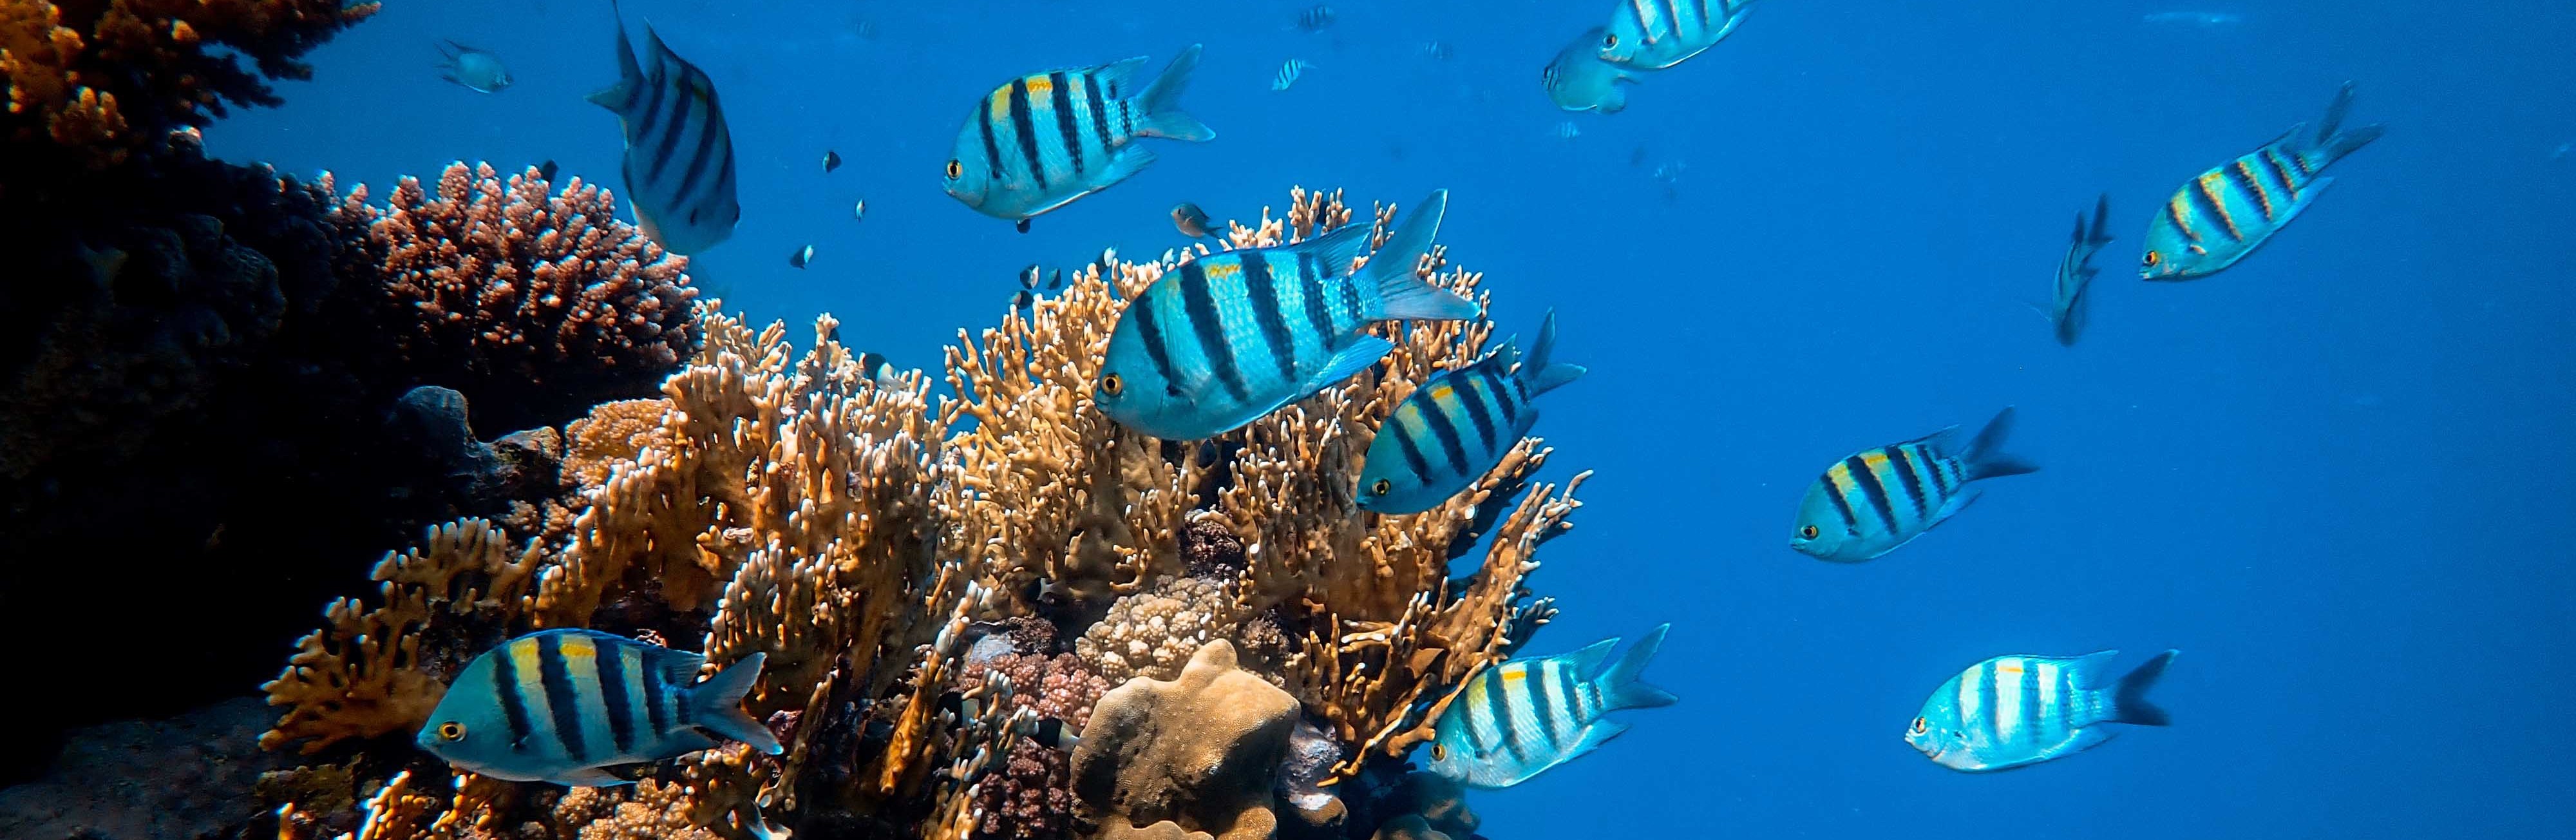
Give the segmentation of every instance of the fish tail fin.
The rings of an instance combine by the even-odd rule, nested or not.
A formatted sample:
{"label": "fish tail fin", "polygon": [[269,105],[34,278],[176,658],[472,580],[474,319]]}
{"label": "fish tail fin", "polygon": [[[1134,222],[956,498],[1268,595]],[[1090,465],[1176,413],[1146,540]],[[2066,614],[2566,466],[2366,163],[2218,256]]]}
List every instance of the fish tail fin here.
{"label": "fish tail fin", "polygon": [[2139,725],[2156,726],[2170,726],[2170,717],[2166,711],[2148,701],[2146,695],[2177,655],[2178,650],[2167,650],[2123,676],[2113,688],[2104,719],[2114,722]]}
{"label": "fish tail fin", "polygon": [[2012,430],[2016,409],[2009,406],[2002,410],[1977,434],[1961,457],[1968,479],[1972,481],[1982,479],[2030,473],[2039,470],[2038,465],[2020,457],[2002,451],[2001,447]]}
{"label": "fish tail fin", "polygon": [[1659,648],[1669,628],[1668,623],[1658,626],[1643,636],[1596,678],[1596,687],[1607,710],[1661,707],[1671,705],[1678,700],[1674,695],[1642,681],[1642,672]]}
{"label": "fish tail fin", "polygon": [[2089,243],[2095,246],[2105,245],[2114,240],[2107,227],[2108,205],[2107,192],[2100,195],[2092,220],[2092,230],[2086,238]]}
{"label": "fish tail fin", "polygon": [[621,111],[633,97],[633,91],[645,78],[622,20],[622,14],[616,2],[612,0],[612,14],[617,23],[617,48],[620,70],[619,80],[607,87],[584,96],[585,100],[614,111]]}
{"label": "fish tail fin", "polygon": [[2374,141],[2384,134],[2384,125],[2376,124],[2357,127],[2347,131],[2342,128],[2354,94],[2354,83],[2347,81],[2339,90],[2319,126],[2312,146],[2299,152],[2310,169],[2320,169]]}
{"label": "fish tail fin", "polygon": [[740,703],[759,676],[766,654],[753,653],[705,681],[691,687],[688,699],[693,714],[691,718],[697,725],[722,736],[743,742],[767,754],[779,754],[784,750],[771,731],[741,710]]}
{"label": "fish tail fin", "polygon": [[1179,107],[1178,98],[1188,85],[1190,74],[1198,64],[1203,45],[1193,44],[1176,56],[1160,75],[1142,91],[1138,98],[1145,118],[1137,130],[1137,134],[1189,141],[1209,141],[1216,136],[1213,130]]}
{"label": "fish tail fin", "polygon": [[1421,256],[1429,251],[1445,213],[1447,191],[1436,190],[1396,228],[1385,244],[1374,252],[1353,281],[1379,291],[1375,310],[1362,313],[1370,320],[1411,319],[1458,320],[1476,317],[1480,309],[1474,302],[1419,278],[1414,272]]}
{"label": "fish tail fin", "polygon": [[1556,336],[1556,321],[1552,309],[1546,314],[1537,337],[1519,368],[1517,375],[1529,396],[1534,396],[1564,385],[1583,375],[1588,369],[1577,365],[1550,363],[1551,356]]}

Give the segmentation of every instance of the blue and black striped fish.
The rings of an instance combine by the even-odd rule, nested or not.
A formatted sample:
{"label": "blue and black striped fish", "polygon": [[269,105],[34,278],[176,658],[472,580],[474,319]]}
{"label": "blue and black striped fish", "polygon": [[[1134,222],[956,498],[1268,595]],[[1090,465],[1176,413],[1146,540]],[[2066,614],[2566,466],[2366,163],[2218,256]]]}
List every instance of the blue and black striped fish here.
{"label": "blue and black striped fish", "polygon": [[2069,247],[2056,274],[2051,305],[2044,313],[2051,321],[2057,341],[2063,346],[2073,346],[2087,323],[2089,286],[2099,271],[2090,264],[2092,256],[2114,239],[2107,233],[2107,193],[2098,199],[2095,211],[2089,222],[2081,210],[2077,213]]}
{"label": "blue and black striped fish", "polygon": [[458,674],[415,739],[419,747],[466,770],[505,780],[550,782],[573,786],[611,786],[630,782],[601,768],[660,760],[717,745],[717,737],[739,740],[772,755],[783,751],[773,735],[741,710],[738,703],[757,677],[765,657],[757,652],[701,683],[691,683],[705,657],[589,630],[565,629],[525,634],[477,657]]}
{"label": "blue and black striped fish", "polygon": [[620,19],[618,41],[621,75],[618,83],[585,98],[618,114],[624,134],[623,179],[639,225],[647,235],[673,253],[696,254],[729,238],[739,218],[735,165],[729,131],[713,83],[706,74],[671,51],[647,23],[648,66],[640,64]]}
{"label": "blue and black striped fish", "polygon": [[2077,658],[2004,656],[1988,659],[1947,680],[1924,704],[1907,729],[1905,740],[1942,766],[1966,772],[2002,770],[2058,758],[2096,746],[2117,733],[2104,723],[2168,726],[2170,717],[2144,697],[2178,652],[2168,650],[2105,687],[2105,676],[2118,651],[2105,651]]}
{"label": "blue and black striped fish", "polygon": [[2317,175],[2326,167],[2382,136],[2385,127],[2375,124],[2344,131],[2341,127],[2353,97],[2353,84],[2346,82],[2331,103],[2313,138],[2307,137],[2304,122],[2263,147],[2203,173],[2182,185],[2150,223],[2140,264],[2140,277],[2149,280],[2189,280],[2214,274],[2245,258],[2311,205],[2335,179]]}
{"label": "blue and black striped fish", "polygon": [[1355,273],[1350,267],[1370,239],[1367,225],[1350,226],[1302,243],[1205,255],[1168,271],[1126,306],[1112,334],[1093,398],[1106,414],[1129,428],[1162,439],[1196,440],[1230,431],[1367,368],[1394,347],[1390,341],[1362,331],[1371,322],[1394,319],[1460,320],[1477,315],[1477,304],[1417,277],[1417,261],[1430,247],[1446,208],[1446,191],[1434,191]]}
{"label": "blue and black striped fish", "polygon": [[1638,69],[1664,69],[1699,54],[1728,36],[1741,22],[1754,0],[1624,0],[1609,22],[1607,35],[1601,40],[1598,53],[1601,60]]}
{"label": "blue and black striped fish", "polygon": [[1459,689],[1437,720],[1429,752],[1429,771],[1466,785],[1483,788],[1508,788],[1589,752],[1628,730],[1628,724],[1603,719],[1611,711],[1668,706],[1677,701],[1673,695],[1641,681],[1642,672],[1669,630],[1668,623],[1653,629],[1613,663],[1607,659],[1618,638],[1606,639],[1577,651],[1536,660],[1518,660],[1485,669]]}
{"label": "blue and black striped fish", "polygon": [[1976,480],[2035,472],[2037,466],[2000,450],[2012,426],[2014,410],[2008,407],[1997,414],[1963,449],[1955,442],[1956,426],[1916,440],[1856,452],[1831,466],[1817,479],[1801,502],[1791,539],[1792,549],[1831,562],[1861,562],[1879,557],[1935,527],[1976,499],[1968,485]]}
{"label": "blue and black striped fish", "polygon": [[1131,177],[1156,159],[1151,150],[1130,144],[1136,137],[1159,137],[1191,141],[1211,141],[1216,133],[1180,108],[1177,101],[1200,57],[1202,46],[1194,44],[1180,53],[1152,83],[1139,85],[1138,74],[1147,59],[1138,57],[1088,69],[1053,70],[1024,76],[998,87],[978,105],[962,126],[945,170],[945,191],[979,213],[1015,221],[1023,232],[1029,219]]}
{"label": "blue and black striped fish", "polygon": [[1356,506],[1382,514],[1410,514],[1437,507],[1493,468],[1535,424],[1539,413],[1529,402],[1538,395],[1572,381],[1587,371],[1578,365],[1550,363],[1556,331],[1553,311],[1549,312],[1525,361],[1508,338],[1498,350],[1466,366],[1438,373],[1418,387],[1390,413],[1370,445],[1359,481]]}
{"label": "blue and black striped fish", "polygon": [[1285,60],[1275,75],[1271,85],[1272,91],[1285,91],[1291,88],[1301,77],[1306,70],[1315,69],[1315,65],[1303,59],[1293,57]]}

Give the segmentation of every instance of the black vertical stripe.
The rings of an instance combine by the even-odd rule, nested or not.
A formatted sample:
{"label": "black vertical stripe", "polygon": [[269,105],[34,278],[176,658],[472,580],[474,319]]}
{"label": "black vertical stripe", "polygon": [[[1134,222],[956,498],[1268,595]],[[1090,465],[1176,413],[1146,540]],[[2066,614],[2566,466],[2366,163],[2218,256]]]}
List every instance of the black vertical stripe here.
{"label": "black vertical stripe", "polygon": [[1548,679],[1544,660],[1528,664],[1523,683],[1529,686],[1529,704],[1539,732],[1552,752],[1562,745],[1554,724],[1555,692],[1554,680]]}
{"label": "black vertical stripe", "polygon": [[532,723],[525,700],[521,693],[515,661],[507,644],[486,655],[493,659],[493,687],[497,702],[503,710],[509,731],[510,747],[513,751],[523,750],[532,728]]}
{"label": "black vertical stripe", "polygon": [[1981,713],[1985,719],[1983,723],[1989,736],[1997,736],[2001,734],[1997,677],[1999,669],[1996,664],[1990,662],[1979,666],[1980,675],[1977,690],[1979,692]]}
{"label": "black vertical stripe", "polygon": [[1427,477],[1432,475],[1427,459],[1421,451],[1413,429],[1391,416],[1389,421],[1381,427],[1381,434],[1389,434],[1394,436],[1411,472],[1418,477]]}
{"label": "black vertical stripe", "polygon": [[2187,189],[2190,195],[2199,200],[2199,208],[2209,220],[2217,222],[2220,228],[2226,232],[2231,241],[2242,242],[2243,237],[2221,203],[2221,198],[2211,190],[2204,179],[2195,178]]}
{"label": "black vertical stripe", "polygon": [[1841,518],[1847,530],[1857,530],[1857,518],[1846,497],[1846,490],[1834,478],[1834,472],[1830,467],[1820,479],[1826,491],[1826,495]]}
{"label": "black vertical stripe", "polygon": [[616,750],[619,755],[633,755],[635,745],[632,701],[625,680],[624,650],[594,636],[594,647],[598,649],[596,672],[598,688]]}
{"label": "black vertical stripe", "polygon": [[1490,671],[1486,674],[1489,682],[1485,695],[1489,715],[1494,722],[1496,731],[1500,738],[1500,746],[1515,759],[1526,759],[1506,698],[1506,684],[1498,678],[1498,672]]}
{"label": "black vertical stripe", "polygon": [[2280,182],[2288,195],[2294,202],[2297,198],[2299,185],[2281,159],[2281,154],[2270,148],[2262,149],[2259,155],[2276,180]]}
{"label": "black vertical stripe", "polygon": [[1912,447],[1922,462],[1926,464],[1938,496],[1946,502],[1955,489],[1947,469],[1947,459],[1937,455],[1926,447],[1918,445]]}
{"label": "black vertical stripe", "polygon": [[1911,504],[1918,522],[1926,518],[1929,510],[1921,478],[1918,474],[1914,464],[1915,456],[1909,448],[1899,447],[1890,451],[1890,457],[1903,490]]}
{"label": "black vertical stripe", "polygon": [[1207,359],[1219,381],[1238,402],[1250,402],[1250,390],[1230,346],[1203,267],[1209,260],[1224,260],[1224,254],[1193,261],[1182,266],[1181,290],[1183,294],[1184,313],[1192,328],[1203,356]]}
{"label": "black vertical stripe", "polygon": [[665,679],[667,651],[657,647],[648,647],[643,653],[645,700],[652,735],[658,738],[675,728],[670,701],[674,689]]}
{"label": "black vertical stripe", "polygon": [[1085,90],[1089,116],[1093,131],[1104,151],[1112,145],[1112,137],[1108,128],[1106,110],[1099,81],[1096,76],[1086,75]]}
{"label": "black vertical stripe", "polygon": [[1076,113],[1074,109],[1066,73],[1058,71],[1049,74],[1053,99],[1053,109],[1066,153],[1069,159],[1070,169],[1077,177],[1085,172],[1085,168]]}
{"label": "black vertical stripe", "polygon": [[[2167,201],[2166,212],[2168,221],[2191,242],[2198,242],[2201,238],[2197,230],[2182,216],[2183,206],[2181,202]],[[2183,188],[2188,191],[2197,191],[2188,185]]]}
{"label": "black vertical stripe", "polygon": [[1327,349],[1333,345],[1334,325],[1327,302],[1323,276],[1317,269],[1316,261],[1311,251],[1299,250],[1297,254],[1296,274],[1300,284],[1301,306],[1314,344]]}
{"label": "black vertical stripe", "polygon": [[1458,432],[1446,411],[1441,409],[1435,400],[1425,399],[1422,404],[1422,415],[1427,426],[1440,443],[1442,452],[1447,459],[1450,467],[1449,475],[1461,475],[1467,473],[1468,459]]}
{"label": "black vertical stripe", "polygon": [[994,119],[988,103],[979,104],[977,122],[979,126],[985,151],[987,155],[988,173],[995,179],[1001,178],[1004,170],[999,144],[996,135]]}
{"label": "black vertical stripe", "polygon": [[2267,191],[2255,181],[2250,167],[2241,160],[2223,169],[2229,179],[2247,199],[2257,207],[2267,222],[2274,218],[2273,204]]}
{"label": "black vertical stripe", "polygon": [[1855,483],[1862,491],[1880,520],[1891,533],[1895,532],[1897,523],[1886,490],[1873,470],[1872,471],[1858,454],[1846,459],[1845,464]]}
{"label": "black vertical stripe", "polygon": [[2020,710],[2022,719],[2020,731],[2028,738],[2035,740],[2038,734],[2042,710],[2040,706],[2039,675],[2036,671],[2036,661],[2025,661],[2024,678],[2021,682],[2022,701]]}
{"label": "black vertical stripe", "polygon": [[1129,310],[1133,315],[1138,326],[1140,339],[1149,361],[1161,382],[1167,385],[1176,382],[1173,365],[1168,353],[1167,340],[1159,322],[1155,302],[1164,296],[1155,293],[1169,288],[1158,284],[1129,305]]}
{"label": "black vertical stripe", "polygon": [[1468,376],[1452,375],[1444,379],[1452,383],[1453,393],[1476,430],[1482,447],[1481,454],[1491,454],[1497,450],[1497,432],[1495,424],[1483,400],[1476,392],[1480,390]]}
{"label": "black vertical stripe", "polygon": [[1333,290],[1336,294],[1336,300],[1339,310],[1336,314],[1337,331],[1355,328],[1366,320],[1360,304],[1358,288],[1355,278],[1344,278],[1333,283]]}
{"label": "black vertical stripe", "polygon": [[1249,305],[1255,315],[1260,332],[1273,359],[1282,384],[1297,384],[1303,381],[1297,374],[1294,343],[1285,320],[1272,273],[1263,250],[1248,250],[1241,253],[1240,263]]}
{"label": "black vertical stripe", "polygon": [[541,683],[557,740],[564,749],[567,757],[578,763],[587,763],[592,759],[585,747],[579,697],[570,677],[561,647],[562,633],[548,633],[537,636]]}
{"label": "black vertical stripe", "polygon": [[729,145],[719,153],[717,146],[723,137],[725,131],[720,112],[710,94],[698,144],[694,150],[679,186],[672,191],[672,199],[683,204],[691,204],[696,196],[699,182],[705,175],[711,161],[721,158],[724,166],[731,165],[731,152]]}
{"label": "black vertical stripe", "polygon": [[1505,425],[1517,430],[1521,422],[1521,406],[1516,381],[1503,374],[1500,363],[1490,361],[1477,366],[1474,375],[1487,386],[1488,390],[1494,397]]}
{"label": "black vertical stripe", "polygon": [[1125,100],[1118,100],[1117,105],[1119,120],[1118,136],[1125,137],[1131,137],[1135,134],[1132,103]]}
{"label": "black vertical stripe", "polygon": [[676,91],[671,110],[671,116],[662,124],[655,150],[650,159],[646,179],[646,183],[659,184],[662,180],[662,174],[670,159],[678,149],[677,145],[681,135],[686,133],[692,123],[691,108],[697,98],[686,87],[684,78],[681,90]]}
{"label": "black vertical stripe", "polygon": [[1009,115],[1019,147],[1032,175],[1037,189],[1042,192],[1048,188],[1035,133],[1027,83],[1027,79],[1023,77],[1012,82],[1008,96]]}
{"label": "black vertical stripe", "polygon": [[633,128],[633,136],[637,138],[655,137],[664,118],[660,112],[663,100],[669,85],[639,76],[634,82],[649,89],[649,93]]}

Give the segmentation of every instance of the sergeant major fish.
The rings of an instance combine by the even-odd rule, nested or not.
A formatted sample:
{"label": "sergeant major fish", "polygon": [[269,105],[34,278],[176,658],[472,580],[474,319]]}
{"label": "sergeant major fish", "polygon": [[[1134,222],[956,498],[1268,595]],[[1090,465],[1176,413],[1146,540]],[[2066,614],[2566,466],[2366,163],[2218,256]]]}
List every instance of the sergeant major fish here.
{"label": "sergeant major fish", "polygon": [[1600,58],[1599,46],[1607,35],[1603,27],[1594,27],[1570,43],[1542,71],[1542,87],[1557,106],[1566,111],[1594,110],[1606,114],[1623,110],[1627,103],[1626,92],[1617,83],[1635,81],[1632,75]]}
{"label": "sergeant major fish", "polygon": [[1904,739],[1936,763],[1965,773],[2008,769],[2059,758],[2097,746],[2117,733],[2105,723],[2168,726],[2167,712],[2147,702],[2145,695],[2178,652],[2169,649],[2105,687],[2105,676],[2118,651],[2104,651],[2077,658],[2002,656],[1986,660],[1951,678],[1927,699],[1908,727]]}
{"label": "sergeant major fish", "polygon": [[2069,247],[2062,259],[2056,275],[2051,306],[2045,313],[2051,321],[2057,341],[2063,346],[2073,346],[2086,325],[2089,285],[2099,272],[2090,263],[2092,256],[2114,239],[2107,232],[2107,193],[2097,200],[2097,206],[2089,223],[2082,210],[2077,213]]}
{"label": "sergeant major fish", "polygon": [[1437,507],[1492,469],[1533,426],[1539,414],[1529,403],[1537,395],[1569,383],[1586,372],[1581,366],[1549,362],[1557,330],[1552,310],[1546,317],[1526,359],[1521,358],[1510,338],[1497,350],[1468,365],[1434,374],[1392,410],[1371,442],[1359,478],[1357,507],[1383,514],[1411,514]]}
{"label": "sergeant major fish", "polygon": [[2199,175],[2182,185],[2150,222],[2139,272],[2145,280],[2187,280],[2211,275],[2244,259],[2310,206],[2335,179],[2316,174],[2342,158],[2382,136],[2385,127],[2375,124],[2344,131],[2340,129],[2353,97],[2353,83],[2345,83],[2331,103],[2313,138],[2305,137],[2304,122],[2252,152]]}
{"label": "sergeant major fish", "polygon": [[1598,54],[1602,60],[1639,69],[1661,69],[1671,67],[1710,48],[1730,34],[1757,0],[1624,0],[1607,25],[1607,33],[1599,43]]}
{"label": "sergeant major fish", "polygon": [[1944,522],[1977,498],[1967,485],[1976,480],[2035,472],[2038,466],[2000,451],[2013,423],[2014,409],[2001,410],[1962,450],[1954,441],[1956,426],[1922,438],[1854,453],[1831,466],[1815,481],[1801,502],[1791,540],[1791,548],[1819,559],[1838,562],[1861,562],[1879,557]]}
{"label": "sergeant major fish", "polygon": [[1291,88],[1301,77],[1306,70],[1315,69],[1315,65],[1302,59],[1293,57],[1284,61],[1274,77],[1271,86],[1272,91],[1285,91]]}
{"label": "sergeant major fish", "polygon": [[1216,133],[1180,108],[1177,101],[1201,55],[1200,44],[1181,51],[1152,83],[1139,87],[1136,79],[1146,59],[1137,57],[1093,68],[1046,71],[1017,78],[991,92],[962,125],[945,170],[945,191],[985,215],[1014,221],[1024,233],[1030,219],[1131,177],[1155,160],[1153,151],[1129,144],[1137,137],[1159,137],[1190,141],[1211,141]]}
{"label": "sergeant major fish", "polygon": [[497,56],[487,51],[466,46],[452,40],[444,40],[439,48],[443,60],[438,66],[443,80],[480,93],[496,93],[514,84],[511,75]]}
{"label": "sergeant major fish", "polygon": [[620,18],[617,44],[622,78],[615,84],[585,98],[617,114],[624,133],[623,179],[641,229],[669,252],[695,255],[729,238],[741,214],[736,197],[736,172],[729,131],[710,77],[670,50],[647,23],[648,67],[640,64]]}
{"label": "sergeant major fish", "polygon": [[1487,789],[1510,787],[1589,752],[1625,732],[1629,725],[1603,719],[1611,711],[1668,706],[1677,701],[1673,695],[1641,681],[1642,672],[1668,632],[1668,623],[1652,629],[1617,660],[1604,664],[1618,640],[1614,636],[1573,652],[1541,659],[1506,662],[1483,670],[1458,690],[1435,723],[1435,735],[1429,748],[1429,771],[1465,785]]}
{"label": "sergeant major fish", "polygon": [[1353,225],[1301,243],[1205,255],[1167,271],[1127,305],[1113,331],[1093,397],[1104,413],[1131,429],[1159,438],[1193,441],[1224,433],[1363,370],[1394,348],[1390,341],[1361,331],[1371,322],[1394,319],[1460,320],[1477,315],[1477,304],[1417,277],[1416,262],[1430,247],[1445,210],[1446,191],[1433,191],[1356,273],[1350,267],[1370,238],[1369,225]]}
{"label": "sergeant major fish", "polygon": [[773,734],[742,711],[738,703],[760,673],[765,654],[753,653],[705,681],[691,683],[705,657],[589,630],[561,629],[521,636],[475,658],[458,674],[415,738],[419,747],[463,769],[508,781],[543,781],[573,786],[610,786],[630,783],[602,768],[656,761],[717,745],[719,737],[737,739],[773,756],[783,751]]}

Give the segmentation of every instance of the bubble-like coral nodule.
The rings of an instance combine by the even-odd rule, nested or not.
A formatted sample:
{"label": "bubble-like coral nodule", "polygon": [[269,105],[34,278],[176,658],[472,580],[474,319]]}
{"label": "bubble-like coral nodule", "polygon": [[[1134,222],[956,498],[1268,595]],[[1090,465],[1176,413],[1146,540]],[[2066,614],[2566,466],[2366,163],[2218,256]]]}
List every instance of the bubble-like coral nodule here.
{"label": "bubble-like coral nodule", "polygon": [[[352,658],[327,644],[272,688],[272,701],[288,708],[276,744],[388,727],[384,720],[346,721],[311,685],[396,683],[435,677],[424,663],[457,662],[493,633],[460,632],[455,624],[658,631],[718,665],[760,652],[769,664],[747,705],[774,722],[789,750],[773,760],[734,748],[662,774],[683,779],[691,825],[738,839],[768,827],[815,837],[870,832],[933,837],[1372,836],[1399,808],[1337,798],[1389,796],[1438,707],[1467,677],[1507,655],[1551,609],[1530,599],[1537,550],[1579,505],[1566,486],[1532,481],[1549,451],[1529,440],[1459,498],[1415,516],[1377,516],[1352,507],[1349,483],[1382,414],[1432,373],[1477,358],[1490,336],[1484,321],[1381,326],[1399,348],[1380,366],[1218,440],[1183,448],[1128,432],[1090,402],[1101,353],[1123,303],[1185,258],[1330,232],[1358,216],[1382,242],[1393,207],[1362,217],[1335,194],[1295,192],[1286,216],[1230,227],[1230,238],[1171,258],[1110,260],[1068,273],[1062,293],[1005,312],[997,327],[962,333],[946,353],[944,397],[922,373],[881,382],[840,341],[827,315],[800,354],[780,324],[757,330],[722,314],[703,321],[704,348],[663,386],[664,400],[607,404],[570,435],[581,507],[560,532],[514,535],[475,561],[491,582],[470,596],[423,583],[388,588],[384,606],[344,605],[324,640],[359,636],[407,655]],[[535,812],[487,791],[418,804],[424,810],[376,824],[456,828]],[[384,742],[349,737],[318,752],[318,759],[439,769]],[[1476,297],[1480,275],[1449,268],[1437,250],[1415,270],[1442,286]],[[1235,732],[1222,746],[1144,736],[1166,726]],[[429,790],[416,780],[390,800],[372,788],[335,801],[414,803]],[[1481,558],[1474,573],[1452,580],[1453,553]],[[386,832],[385,837],[449,836],[432,827]]]}

